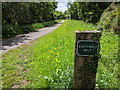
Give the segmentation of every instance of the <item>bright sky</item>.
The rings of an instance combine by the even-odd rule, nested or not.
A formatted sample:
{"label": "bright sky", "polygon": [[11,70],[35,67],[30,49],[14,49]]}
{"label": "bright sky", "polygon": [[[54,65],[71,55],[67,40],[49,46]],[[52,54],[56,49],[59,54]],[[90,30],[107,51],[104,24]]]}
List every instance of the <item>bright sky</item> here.
{"label": "bright sky", "polygon": [[65,1],[59,0],[55,0],[58,2],[58,6],[56,10],[64,12],[66,9],[67,11],[67,4],[68,0],[63,0]]}
{"label": "bright sky", "polygon": [[63,2],[59,2],[61,3],[58,3],[58,6],[56,10],[64,12],[66,9],[67,11],[67,3]]}

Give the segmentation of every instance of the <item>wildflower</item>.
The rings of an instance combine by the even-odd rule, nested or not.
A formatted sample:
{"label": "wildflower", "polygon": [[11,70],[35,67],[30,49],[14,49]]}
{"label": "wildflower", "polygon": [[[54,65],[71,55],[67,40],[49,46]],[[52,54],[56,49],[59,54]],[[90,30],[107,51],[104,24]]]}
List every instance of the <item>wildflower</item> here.
{"label": "wildflower", "polygon": [[56,62],[60,63],[58,62],[61,62],[56,58],[55,57]]}
{"label": "wildflower", "polygon": [[58,51],[56,54],[57,55],[59,55]]}

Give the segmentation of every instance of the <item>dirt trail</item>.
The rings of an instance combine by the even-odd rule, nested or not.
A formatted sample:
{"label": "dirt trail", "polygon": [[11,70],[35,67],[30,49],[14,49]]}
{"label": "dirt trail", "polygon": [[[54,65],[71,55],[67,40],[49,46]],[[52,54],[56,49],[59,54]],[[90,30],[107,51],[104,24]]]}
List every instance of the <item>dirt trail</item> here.
{"label": "dirt trail", "polygon": [[59,23],[52,26],[39,29],[37,31],[28,33],[29,34],[23,34],[15,36],[17,37],[9,38],[10,39],[0,41],[2,44],[0,47],[0,55],[4,54],[5,53],[10,50],[20,46],[34,40],[47,34],[51,32],[60,26],[64,21],[63,21],[59,22]]}

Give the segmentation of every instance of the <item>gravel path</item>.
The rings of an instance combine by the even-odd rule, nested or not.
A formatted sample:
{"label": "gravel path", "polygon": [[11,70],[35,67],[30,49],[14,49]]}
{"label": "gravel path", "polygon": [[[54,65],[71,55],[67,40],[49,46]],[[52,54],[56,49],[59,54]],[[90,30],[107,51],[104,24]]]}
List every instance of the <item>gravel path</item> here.
{"label": "gravel path", "polygon": [[28,34],[17,35],[16,37],[10,38],[6,40],[0,41],[1,43],[2,41],[2,45],[0,47],[0,55],[1,55],[5,53],[10,50],[22,45],[34,40],[47,34],[51,32],[60,26],[64,21],[60,22],[59,23],[49,27],[41,28],[43,29],[38,29],[37,31],[28,33]]}

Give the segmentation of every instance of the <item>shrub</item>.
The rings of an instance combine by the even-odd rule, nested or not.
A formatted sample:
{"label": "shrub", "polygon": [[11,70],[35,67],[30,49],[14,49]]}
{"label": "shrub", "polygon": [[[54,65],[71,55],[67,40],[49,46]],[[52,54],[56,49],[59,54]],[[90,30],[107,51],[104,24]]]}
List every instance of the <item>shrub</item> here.
{"label": "shrub", "polygon": [[44,22],[42,23],[44,27],[49,26],[50,26],[50,22]]}
{"label": "shrub", "polygon": [[12,37],[16,35],[30,32],[34,30],[36,30],[30,25],[26,25],[22,26],[16,25],[7,24],[3,24],[2,29],[2,37],[5,38]]}
{"label": "shrub", "polygon": [[35,23],[31,25],[34,27],[32,28],[36,29],[43,28],[44,27],[42,23]]}
{"label": "shrub", "polygon": [[27,33],[35,30],[35,28],[31,25],[25,25],[20,27],[23,31],[23,33]]}
{"label": "shrub", "polygon": [[43,22],[42,24],[44,27],[49,26],[47,22]]}
{"label": "shrub", "polygon": [[47,22],[44,22],[42,23],[44,27],[53,25],[54,24],[58,22],[55,21],[51,21]]}
{"label": "shrub", "polygon": [[60,22],[60,20],[55,20],[53,21],[46,22],[40,23],[36,23],[29,25],[21,25],[23,26],[19,25],[15,25],[7,24],[3,24],[2,29],[2,36],[3,38],[7,38],[12,37],[19,34],[28,33],[34,31],[36,29],[38,29],[52,25],[56,23]]}
{"label": "shrub", "polygon": [[15,31],[19,28],[17,26],[13,25],[6,24],[2,26],[2,36],[5,37],[15,36],[17,32]]}

